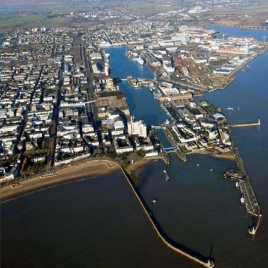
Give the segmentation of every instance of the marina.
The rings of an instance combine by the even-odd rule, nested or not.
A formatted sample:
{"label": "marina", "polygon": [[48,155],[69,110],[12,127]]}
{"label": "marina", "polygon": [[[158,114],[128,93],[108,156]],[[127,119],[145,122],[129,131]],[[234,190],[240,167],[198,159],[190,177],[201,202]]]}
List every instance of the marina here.
{"label": "marina", "polygon": [[[226,170],[224,173],[220,173],[219,176],[227,180],[232,181],[239,182],[239,187],[235,186],[241,191],[240,202],[244,204],[248,214],[259,219],[260,217],[260,208],[254,191],[249,178],[243,165],[241,169],[242,158],[241,158],[237,148],[233,142],[232,147],[233,160],[236,162],[237,169]],[[169,124],[161,124],[157,126],[154,126],[154,128],[159,128],[163,131],[171,146],[167,147],[162,146],[161,151],[162,156],[165,162],[169,164],[170,160],[169,153],[176,153],[177,157],[184,162],[187,160],[187,154],[200,154],[207,153],[211,155],[218,155],[224,158],[224,155],[217,153],[216,154],[210,150],[207,152],[202,148],[203,146],[199,143],[199,139],[192,140],[192,145],[197,147],[192,151],[182,150],[182,143],[178,138],[178,134],[174,128],[174,124],[167,123]],[[227,133],[229,133],[231,142],[235,139],[231,136],[231,128],[255,127],[260,127],[260,119],[255,123],[231,124],[226,125]],[[148,84],[150,90],[158,100],[163,101],[161,95],[159,84],[152,80]],[[181,118],[172,113],[172,108],[162,103],[161,105],[164,110],[172,117],[173,122],[177,121]],[[133,87],[137,86],[139,80],[135,79],[129,83]],[[259,221],[257,221],[256,225],[253,226],[255,235],[257,231],[259,226]],[[167,82],[163,82],[162,86],[171,88],[172,84]],[[234,110],[233,106],[228,106],[225,110],[229,112],[233,112]],[[165,172],[166,182],[171,177]],[[251,228],[248,231],[250,235],[252,233]],[[227,159],[231,157],[226,153]],[[240,106],[238,106],[238,111],[240,111]],[[218,112],[215,109],[214,113]],[[220,134],[222,131],[220,128]],[[211,168],[210,171],[214,171]]]}

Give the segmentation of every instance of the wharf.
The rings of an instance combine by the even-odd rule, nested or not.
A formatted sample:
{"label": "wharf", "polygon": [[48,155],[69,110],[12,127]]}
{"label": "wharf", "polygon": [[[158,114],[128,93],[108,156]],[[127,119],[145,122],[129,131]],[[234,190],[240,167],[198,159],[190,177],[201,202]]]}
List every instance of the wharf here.
{"label": "wharf", "polygon": [[245,201],[245,206],[248,213],[254,216],[258,217],[260,213],[260,209],[254,192],[252,187],[250,181],[246,179],[244,180],[240,179],[239,182],[240,190],[244,197]]}
{"label": "wharf", "polygon": [[253,226],[254,232],[254,233],[249,230],[250,235],[251,234],[256,234],[258,228],[260,223],[261,214],[261,210],[256,196],[249,177],[248,175],[242,159],[240,155],[239,151],[234,142],[232,138],[232,146],[234,149],[235,157],[235,161],[237,168],[243,175],[242,179],[239,179],[239,183],[241,194],[243,194],[245,201],[245,206],[248,214],[253,215],[251,216],[257,217],[257,224]]}
{"label": "wharf", "polygon": [[237,128],[250,127],[254,127],[258,126],[256,127],[260,126],[261,122],[260,124],[260,120],[259,118],[258,122],[254,123],[237,124],[227,125],[231,128]]}
{"label": "wharf", "polygon": [[183,153],[178,145],[178,141],[177,140],[176,135],[169,126],[162,126],[162,130],[166,136],[170,143],[173,147],[178,147],[172,152],[175,152],[180,160],[185,161],[187,160],[186,155],[187,154]]}

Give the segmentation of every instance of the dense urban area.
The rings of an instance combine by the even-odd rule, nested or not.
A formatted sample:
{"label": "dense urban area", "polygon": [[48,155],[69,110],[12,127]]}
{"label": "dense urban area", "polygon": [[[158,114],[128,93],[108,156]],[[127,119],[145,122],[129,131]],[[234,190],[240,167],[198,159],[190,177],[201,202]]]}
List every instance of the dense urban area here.
{"label": "dense urban area", "polygon": [[247,68],[247,62],[266,49],[265,35],[262,43],[252,38],[240,38],[228,36],[223,33],[213,31],[201,26],[185,25],[177,18],[190,19],[197,14],[207,11],[209,5],[205,2],[200,6],[193,6],[187,9],[175,10],[157,14],[149,18],[140,16],[128,15],[121,11],[99,8],[97,12],[71,12],[65,15],[69,21],[91,21],[114,20],[113,24],[103,23],[95,23],[86,27],[55,27],[51,28],[41,27],[18,28],[1,33],[1,108],[0,112],[1,126],[1,142],[2,182],[12,180],[18,176],[28,178],[37,174],[53,173],[55,167],[83,158],[102,156],[124,160],[130,152],[137,151],[140,156],[155,156],[161,153],[159,140],[144,122],[134,120],[131,116],[124,94],[120,90],[120,78],[113,77],[109,63],[109,54],[105,52],[105,48],[113,46],[126,46],[126,57],[138,64],[147,66],[154,75],[154,79],[126,78],[133,88],[147,86],[172,118],[172,122],[164,122],[163,128],[172,145],[183,153],[199,152],[203,151],[229,153],[231,145],[228,132],[224,123],[225,119],[218,109],[205,101],[197,103],[193,102],[193,97],[204,92],[226,87],[233,79],[232,74],[240,68]]}
{"label": "dense urban area", "polygon": [[[10,198],[65,182],[120,172],[135,195],[157,235],[167,247],[189,259],[206,267],[214,267],[215,260],[212,256],[212,244],[209,256],[205,256],[173,240],[166,234],[140,191],[142,180],[138,177],[147,163],[161,159],[161,173],[167,182],[172,175],[170,168],[177,157],[185,162],[188,156],[201,154],[233,161],[235,166],[217,174],[221,178],[234,182],[236,189],[241,191],[239,199],[254,223],[247,228],[250,235],[255,235],[262,219],[261,209],[239,151],[232,135],[232,128],[259,127],[261,123],[259,118],[254,122],[231,124],[227,122],[225,113],[233,114],[234,109],[240,111],[240,107],[217,107],[202,96],[206,93],[227,88],[235,79],[234,74],[245,75],[255,68],[249,63],[258,56],[266,52],[268,43],[267,1],[227,0],[197,1],[172,0],[164,3],[159,0],[70,0],[48,1],[34,0],[29,3],[17,0],[4,0],[0,9],[0,22],[2,26],[0,34],[1,55],[0,60],[0,182],[3,202]],[[128,93],[125,89],[148,97],[146,104],[158,120],[155,125],[149,125],[144,116],[139,119],[135,118]],[[223,29],[234,28],[263,30],[262,38],[229,36]],[[121,63],[121,59],[145,73],[139,77],[134,76],[132,70]],[[123,66],[126,72],[119,75],[115,68]],[[156,207],[157,196],[150,201]],[[151,104],[157,104],[157,109],[152,109]],[[200,162],[193,164],[200,169]],[[174,152],[175,158],[169,154]],[[211,166],[210,173],[215,170]]]}

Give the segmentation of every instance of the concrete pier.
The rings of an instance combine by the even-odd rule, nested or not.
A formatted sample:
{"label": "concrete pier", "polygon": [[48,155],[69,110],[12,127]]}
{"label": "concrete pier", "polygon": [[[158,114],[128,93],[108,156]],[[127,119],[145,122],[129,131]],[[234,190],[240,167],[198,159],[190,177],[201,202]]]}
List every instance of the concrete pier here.
{"label": "concrete pier", "polygon": [[240,190],[244,197],[245,201],[245,206],[248,213],[254,216],[258,217],[260,212],[260,209],[254,192],[249,180],[241,180],[240,178],[239,182]]}
{"label": "concrete pier", "polygon": [[256,226],[252,226],[255,228],[254,233],[255,235],[256,233],[260,223],[261,214],[261,210],[256,196],[249,177],[248,175],[242,159],[240,155],[239,151],[234,142],[232,138],[232,147],[234,148],[235,158],[235,162],[238,170],[242,172],[243,176],[239,181],[240,190],[244,197],[245,201],[245,206],[248,214],[249,214],[257,218],[257,222]]}
{"label": "concrete pier", "polygon": [[254,123],[239,124],[237,124],[227,125],[231,128],[237,128],[252,127],[256,127],[260,126],[261,122],[260,124],[260,120],[259,118],[258,122]]}

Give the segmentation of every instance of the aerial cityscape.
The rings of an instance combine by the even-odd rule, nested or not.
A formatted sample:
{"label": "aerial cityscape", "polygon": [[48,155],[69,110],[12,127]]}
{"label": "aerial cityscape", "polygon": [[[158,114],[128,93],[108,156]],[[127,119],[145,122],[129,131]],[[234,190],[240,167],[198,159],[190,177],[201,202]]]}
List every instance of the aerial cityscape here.
{"label": "aerial cityscape", "polygon": [[172,0],[164,3],[158,0],[102,0],[18,1],[4,0],[0,10],[1,31],[0,35],[1,57],[0,75],[1,119],[0,167],[1,229],[1,263],[3,267],[247,267],[264,267],[268,266],[267,245],[268,226],[267,173],[268,97],[267,93],[268,1],[194,1]]}

